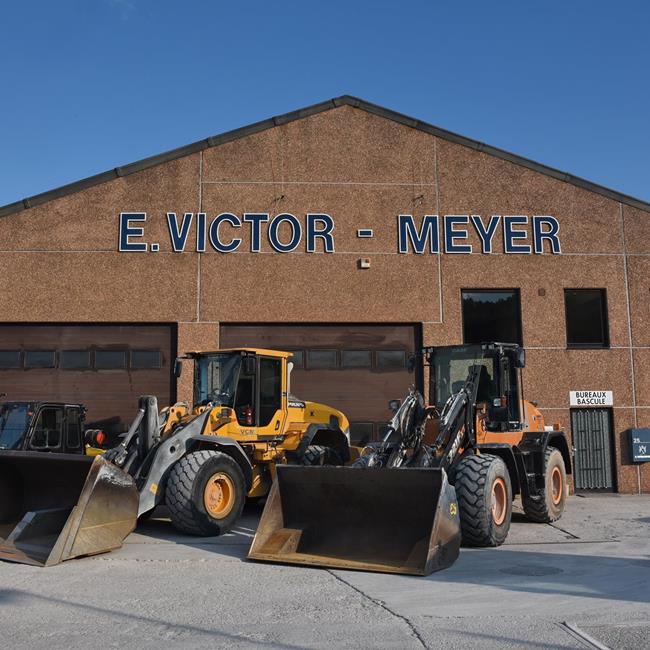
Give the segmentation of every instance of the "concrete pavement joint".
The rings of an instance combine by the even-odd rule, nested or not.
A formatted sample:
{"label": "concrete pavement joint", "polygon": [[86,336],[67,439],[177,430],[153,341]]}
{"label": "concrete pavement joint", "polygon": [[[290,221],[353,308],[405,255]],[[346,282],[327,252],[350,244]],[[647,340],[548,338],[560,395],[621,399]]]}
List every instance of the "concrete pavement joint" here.
{"label": "concrete pavement joint", "polygon": [[611,648],[603,644],[579,628],[575,623],[566,621],[558,624],[559,627],[584,644],[587,648],[599,650],[611,650]]}
{"label": "concrete pavement joint", "polygon": [[574,534],[554,523],[549,523],[548,525],[557,530],[567,535],[576,540],[580,540],[580,537]]}
{"label": "concrete pavement joint", "polygon": [[373,598],[360,589],[344,579],[340,576],[329,569],[325,570],[336,579],[350,588],[365,598],[381,608],[396,618],[404,622],[410,630],[410,635],[418,641],[422,647],[428,650],[428,647],[424,640],[411,621],[406,617],[394,611],[387,606],[385,602]]}

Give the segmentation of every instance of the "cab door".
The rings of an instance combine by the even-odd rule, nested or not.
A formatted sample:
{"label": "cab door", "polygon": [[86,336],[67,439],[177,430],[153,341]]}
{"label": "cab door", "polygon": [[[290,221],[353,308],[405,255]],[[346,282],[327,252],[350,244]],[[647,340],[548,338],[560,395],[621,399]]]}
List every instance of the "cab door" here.
{"label": "cab door", "polygon": [[81,429],[81,414],[79,408],[67,406],[65,410],[65,444],[67,453],[78,454],[84,453],[83,452]]}
{"label": "cab door", "polygon": [[258,376],[257,411],[258,435],[264,437],[272,437],[280,435],[284,430],[286,414],[286,409],[284,404],[286,388],[284,384],[283,364],[287,362],[283,358],[259,356],[258,361]]}

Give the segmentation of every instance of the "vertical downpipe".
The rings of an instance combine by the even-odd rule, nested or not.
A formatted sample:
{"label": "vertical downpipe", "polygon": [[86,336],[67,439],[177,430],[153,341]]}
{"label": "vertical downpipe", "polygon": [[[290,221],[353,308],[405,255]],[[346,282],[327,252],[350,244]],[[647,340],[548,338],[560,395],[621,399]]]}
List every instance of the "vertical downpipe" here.
{"label": "vertical downpipe", "polygon": [[[629,286],[627,256],[627,250],[623,212],[623,204],[619,201],[619,216],[623,247],[623,255],[624,271],[628,328],[629,349],[631,372],[632,396],[632,402],[634,417],[634,425],[638,428],[638,418],[636,404],[636,391],[635,372],[634,355],[632,331],[631,312]],[[637,474],[638,494],[641,494],[641,485],[640,466],[636,464]]]}

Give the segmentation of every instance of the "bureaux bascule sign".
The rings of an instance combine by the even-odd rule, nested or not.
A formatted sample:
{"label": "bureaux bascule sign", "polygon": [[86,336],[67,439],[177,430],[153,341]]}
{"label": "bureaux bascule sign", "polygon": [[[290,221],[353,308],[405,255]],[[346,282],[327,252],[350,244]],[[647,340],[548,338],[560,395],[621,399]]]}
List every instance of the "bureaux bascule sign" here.
{"label": "bureaux bascule sign", "polygon": [[[408,214],[401,214],[397,216],[396,246],[399,253],[435,254],[444,253],[470,254],[476,252],[487,254],[495,253],[494,238],[498,231],[502,232],[503,252],[507,254],[561,254],[558,220],[553,216],[495,215],[485,218],[479,215],[424,215],[421,219]],[[169,211],[165,215],[172,251],[180,253],[187,251],[206,252],[208,246],[219,253],[231,253],[241,249],[243,240],[241,235],[245,228],[249,233],[249,253],[262,252],[263,236],[263,225],[267,224],[265,236],[272,250],[281,253],[287,253],[301,249],[308,253],[335,253],[335,221],[331,215],[323,213],[308,213],[302,219],[288,213],[281,213],[272,217],[267,213],[245,213],[240,217],[233,213],[225,212],[209,219],[205,213],[186,212],[181,216]],[[119,252],[158,252],[161,243],[148,241],[146,235],[147,212],[121,212],[119,219]],[[369,228],[359,228],[356,236],[360,238],[372,238],[375,232]],[[476,235],[480,244],[479,249],[469,242],[471,231]]]}

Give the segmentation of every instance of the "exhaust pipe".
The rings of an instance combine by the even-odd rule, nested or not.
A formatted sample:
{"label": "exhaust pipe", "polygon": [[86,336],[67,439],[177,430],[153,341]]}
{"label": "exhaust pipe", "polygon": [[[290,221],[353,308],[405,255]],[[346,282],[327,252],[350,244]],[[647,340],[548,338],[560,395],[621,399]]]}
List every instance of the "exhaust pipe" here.
{"label": "exhaust pipe", "polygon": [[138,494],[133,478],[101,457],[33,452],[3,451],[0,455],[0,559],[40,566],[51,566],[75,557],[98,554],[121,547],[123,540],[137,526]]}
{"label": "exhaust pipe", "polygon": [[415,575],[425,575],[449,567],[458,558],[461,533],[455,490],[449,484],[444,470],[429,468],[379,469],[363,469],[348,467],[315,467],[277,466],[277,479],[273,485],[248,556],[254,560]]}

